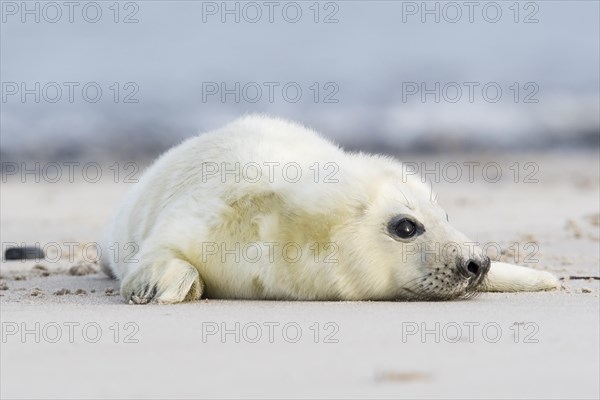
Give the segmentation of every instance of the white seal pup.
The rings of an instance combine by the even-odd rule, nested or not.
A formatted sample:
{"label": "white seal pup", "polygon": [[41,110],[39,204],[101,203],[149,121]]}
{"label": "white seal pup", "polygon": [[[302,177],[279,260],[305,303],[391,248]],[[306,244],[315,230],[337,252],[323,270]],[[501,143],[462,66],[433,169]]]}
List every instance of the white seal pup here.
{"label": "white seal pup", "polygon": [[491,262],[478,247],[450,225],[445,212],[432,200],[430,189],[417,178],[402,173],[402,164],[389,157],[346,152],[311,130],[288,121],[260,116],[246,116],[220,129],[191,138],[162,155],[144,174],[127,196],[107,228],[103,242],[101,264],[104,271],[121,280],[121,295],[131,303],[143,304],[148,302],[173,303],[201,298],[315,300],[441,300],[465,297],[477,291],[538,291],[557,287],[557,279],[549,273],[512,265]]}

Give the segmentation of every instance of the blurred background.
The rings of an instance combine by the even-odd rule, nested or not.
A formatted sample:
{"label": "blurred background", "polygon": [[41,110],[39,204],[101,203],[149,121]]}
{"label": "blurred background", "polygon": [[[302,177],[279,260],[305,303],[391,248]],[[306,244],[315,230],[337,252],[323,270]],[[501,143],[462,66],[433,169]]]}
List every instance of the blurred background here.
{"label": "blurred background", "polygon": [[116,160],[147,161],[182,139],[218,127],[246,113],[259,112],[296,120],[322,132],[347,148],[391,153],[490,150],[599,149],[599,2],[593,1],[480,2],[325,1],[321,2],[206,2],[196,1],[74,2],[72,6],[50,2],[2,2],[1,36],[1,156],[3,161],[60,160]]}

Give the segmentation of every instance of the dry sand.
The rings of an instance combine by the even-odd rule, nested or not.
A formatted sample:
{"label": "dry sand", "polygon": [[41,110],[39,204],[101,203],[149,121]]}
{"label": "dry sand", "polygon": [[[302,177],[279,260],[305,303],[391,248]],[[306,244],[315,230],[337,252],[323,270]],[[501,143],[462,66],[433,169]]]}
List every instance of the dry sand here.
{"label": "dry sand", "polygon": [[[503,248],[502,259],[553,272],[564,279],[564,287],[558,291],[527,294],[484,294],[467,301],[443,302],[270,302],[203,300],[189,304],[131,306],[124,303],[118,292],[118,283],[96,272],[98,266],[82,259],[86,243],[95,241],[110,212],[131,184],[121,183],[22,183],[14,179],[1,184],[1,243],[45,244],[51,257],[60,250],[59,261],[2,261],[0,272],[1,366],[1,398],[315,397],[494,398],[599,398],[599,280],[576,277],[598,277],[600,253],[598,153],[570,153],[562,154],[522,154],[514,157],[478,156],[480,162],[498,161],[504,176],[498,183],[488,183],[476,174],[475,182],[441,183],[434,185],[453,223],[472,238],[484,243],[495,241]],[[511,165],[518,160],[522,174],[526,162],[536,162],[538,183],[514,183]],[[79,243],[72,255],[67,251],[70,242]],[[221,338],[223,327],[230,332]],[[431,331],[422,338],[423,328]],[[428,159],[430,169],[436,160]],[[474,159],[466,156],[459,163]]]}

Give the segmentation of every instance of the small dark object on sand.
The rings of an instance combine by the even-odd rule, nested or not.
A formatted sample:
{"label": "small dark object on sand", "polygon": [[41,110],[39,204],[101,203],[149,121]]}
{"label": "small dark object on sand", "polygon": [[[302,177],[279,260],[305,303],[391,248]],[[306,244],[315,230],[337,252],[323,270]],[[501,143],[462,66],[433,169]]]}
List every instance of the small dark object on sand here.
{"label": "small dark object on sand", "polygon": [[38,259],[43,259],[45,255],[42,249],[38,247],[30,246],[26,246],[22,247],[10,247],[6,249],[5,254],[5,260],[15,260]]}
{"label": "small dark object on sand", "polygon": [[[569,276],[568,279],[571,280],[600,280],[600,277],[596,276]],[[566,278],[562,277],[564,278],[560,278],[561,280],[565,280]]]}
{"label": "small dark object on sand", "polygon": [[69,268],[69,274],[75,276],[80,276],[97,273],[98,271],[94,268],[92,264],[81,261]]}

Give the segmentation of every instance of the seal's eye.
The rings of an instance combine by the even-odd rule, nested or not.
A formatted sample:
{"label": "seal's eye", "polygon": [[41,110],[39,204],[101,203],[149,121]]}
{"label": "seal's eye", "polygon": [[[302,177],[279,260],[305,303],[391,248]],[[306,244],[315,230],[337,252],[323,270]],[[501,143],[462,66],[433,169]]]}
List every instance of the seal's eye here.
{"label": "seal's eye", "polygon": [[394,232],[398,237],[406,239],[414,236],[417,232],[417,228],[414,222],[406,218],[405,218],[398,221],[394,228]]}

